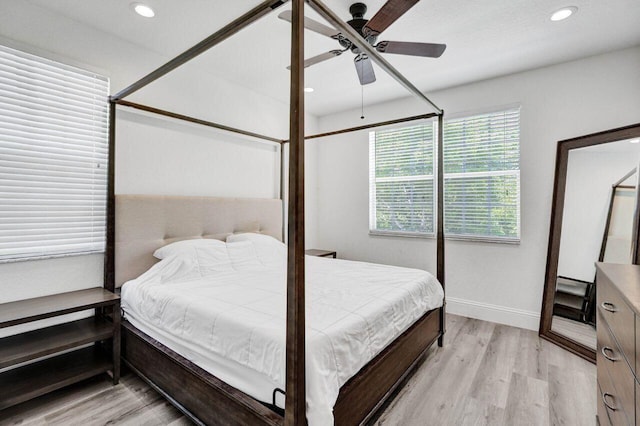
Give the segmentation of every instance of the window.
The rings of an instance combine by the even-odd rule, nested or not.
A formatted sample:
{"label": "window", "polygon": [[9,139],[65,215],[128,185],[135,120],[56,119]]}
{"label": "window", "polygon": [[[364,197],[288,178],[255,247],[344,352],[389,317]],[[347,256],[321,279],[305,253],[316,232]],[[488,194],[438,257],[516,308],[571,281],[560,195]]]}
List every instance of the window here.
{"label": "window", "polygon": [[98,75],[6,47],[0,45],[0,261],[104,251],[108,144],[108,80]]}
{"label": "window", "polygon": [[[445,233],[449,238],[495,240],[519,242],[520,232],[519,107],[500,111],[444,120],[444,169]],[[425,125],[401,129],[386,130],[370,133],[370,208],[371,214],[370,227],[371,233],[384,233],[418,235],[434,235],[434,206],[435,192],[433,176],[435,167],[434,142],[437,123],[431,122]]]}
{"label": "window", "polygon": [[519,240],[519,108],[510,110],[472,116],[458,119],[446,120],[444,124],[444,162],[445,234],[458,236],[481,237],[489,239]]}
{"label": "window", "polygon": [[371,208],[370,229],[380,233],[430,234],[434,232],[434,139],[433,126],[420,125],[401,129],[387,130],[370,133],[370,190]]}

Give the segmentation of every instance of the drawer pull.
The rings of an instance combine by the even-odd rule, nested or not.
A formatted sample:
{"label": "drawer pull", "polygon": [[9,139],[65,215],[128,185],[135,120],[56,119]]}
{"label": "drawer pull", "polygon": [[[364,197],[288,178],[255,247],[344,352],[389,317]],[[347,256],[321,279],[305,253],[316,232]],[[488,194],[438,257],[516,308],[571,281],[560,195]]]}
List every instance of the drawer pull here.
{"label": "drawer pull", "polygon": [[617,411],[618,409],[607,402],[607,397],[611,397],[613,400],[614,396],[612,394],[604,392],[603,394],[602,392],[602,399],[605,406],[609,409],[613,411]]}
{"label": "drawer pull", "polygon": [[617,310],[614,304],[609,302],[603,302],[601,305],[602,309],[603,309],[606,311],[613,313],[617,312]]}
{"label": "drawer pull", "polygon": [[[615,353],[615,352],[612,348],[608,347],[604,346],[606,347],[602,347],[601,352],[604,357],[608,360],[614,362],[616,362],[620,360],[620,358],[613,357],[613,356]],[[609,352],[613,355],[611,356],[607,355],[607,352]]]}

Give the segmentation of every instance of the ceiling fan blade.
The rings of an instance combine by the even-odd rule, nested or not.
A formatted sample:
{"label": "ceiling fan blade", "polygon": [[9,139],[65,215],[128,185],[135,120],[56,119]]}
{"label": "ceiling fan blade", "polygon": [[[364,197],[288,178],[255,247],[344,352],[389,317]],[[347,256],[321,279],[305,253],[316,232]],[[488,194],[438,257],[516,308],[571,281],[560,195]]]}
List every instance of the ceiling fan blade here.
{"label": "ceiling fan blade", "polygon": [[363,30],[365,36],[374,35],[378,35],[381,33],[417,3],[420,0],[388,0],[382,7],[367,23]]}
{"label": "ceiling fan blade", "polygon": [[363,54],[360,54],[354,58],[354,61],[356,69],[361,85],[366,85],[372,83],[376,81],[376,77],[374,71],[371,59],[367,56]]}
{"label": "ceiling fan blade", "polygon": [[377,51],[384,53],[398,54],[416,56],[438,58],[443,54],[446,48],[445,44],[424,43],[414,42],[383,41],[378,43],[375,47]]}
{"label": "ceiling fan blade", "polygon": [[[328,37],[333,38],[337,37],[341,32],[321,23],[309,18],[305,17],[304,20],[304,24],[305,28]],[[283,12],[278,15],[278,18],[292,23],[292,11],[288,10]]]}
{"label": "ceiling fan blade", "polygon": [[[328,52],[312,57],[304,61],[304,66],[305,68],[327,60],[340,55],[344,52],[340,50],[333,50]],[[291,70],[291,66],[288,66],[287,69]]]}

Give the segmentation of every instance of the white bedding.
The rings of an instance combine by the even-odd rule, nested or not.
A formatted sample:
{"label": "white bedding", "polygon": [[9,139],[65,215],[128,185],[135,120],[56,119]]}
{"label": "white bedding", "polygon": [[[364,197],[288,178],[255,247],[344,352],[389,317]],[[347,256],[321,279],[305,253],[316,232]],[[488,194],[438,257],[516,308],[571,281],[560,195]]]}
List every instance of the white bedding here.
{"label": "white bedding", "polygon": [[[285,351],[286,279],[284,255],[279,252],[267,262],[255,261],[251,244],[238,244],[233,250],[229,249],[230,266],[222,268],[211,267],[205,256],[169,256],[137,279],[127,282],[122,289],[122,305],[127,319],[134,325],[229,384],[262,401],[271,403],[271,393],[275,387],[285,389]],[[310,426],[334,424],[332,409],[337,399],[340,387],[361,368],[426,312],[442,305],[444,292],[436,279],[426,271],[365,263],[306,256],[307,295],[306,373],[307,387],[307,418]]]}

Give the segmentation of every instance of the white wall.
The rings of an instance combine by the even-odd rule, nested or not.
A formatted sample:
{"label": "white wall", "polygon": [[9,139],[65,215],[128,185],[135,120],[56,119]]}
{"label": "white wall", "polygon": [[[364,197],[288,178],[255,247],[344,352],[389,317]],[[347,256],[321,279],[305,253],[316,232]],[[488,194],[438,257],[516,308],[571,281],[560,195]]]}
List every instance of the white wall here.
{"label": "white wall", "polygon": [[[125,108],[118,108],[116,168],[116,193],[140,193],[278,198],[280,156],[272,144],[258,144],[237,136],[171,120],[154,117]],[[0,43],[100,73],[110,78],[112,94],[117,92],[170,59],[93,28],[25,2],[0,2]],[[129,100],[279,138],[287,138],[289,106],[187,64],[132,96]],[[0,303],[103,285],[102,255],[91,255],[45,260],[0,264]],[[309,189],[307,222],[313,225],[315,208],[314,191]],[[313,189],[315,180],[312,164],[308,169],[308,186]],[[308,115],[307,126],[309,132],[316,131],[316,119]],[[315,227],[310,227],[307,239],[313,244]]]}
{"label": "white wall", "polygon": [[[522,104],[522,242],[520,246],[450,241],[447,246],[447,283],[449,310],[536,329],[543,285],[556,140],[637,122],[640,115],[640,49],[636,48],[429,94],[447,112],[460,112],[516,103]],[[274,190],[273,174],[278,158],[264,148],[248,154],[247,145],[223,134],[210,136],[201,130],[184,132],[166,123],[166,133],[154,140],[138,138],[149,123],[130,114],[127,121],[118,124],[119,140],[117,190],[124,192],[146,191],[160,193],[168,184],[172,191],[214,195],[262,196]],[[307,202],[308,246],[337,249],[341,257],[425,268],[434,270],[435,243],[431,240],[368,236],[368,140],[366,132],[308,142],[307,151]],[[99,72],[111,78],[112,94],[170,59],[25,2],[0,2],[0,39],[6,44]],[[131,100],[279,137],[286,137],[288,126],[288,106],[194,68],[184,68],[134,95]],[[0,302],[102,285],[102,256],[83,256],[70,258],[0,265]],[[202,149],[196,160],[205,170],[168,175],[152,180],[146,172],[156,172],[159,165],[148,157],[151,144],[162,145],[169,155],[189,161],[195,160],[190,142]],[[367,122],[421,113],[428,109],[414,100],[402,100],[366,108]],[[308,133],[361,124],[359,110],[325,117],[318,122],[308,116]],[[247,185],[244,160],[252,165],[253,185]]]}
{"label": "white wall", "polygon": [[[449,312],[470,316],[537,330],[543,289],[557,141],[638,122],[640,118],[640,47],[471,84],[428,94],[448,114],[472,111],[517,103],[521,104],[521,210],[522,236],[520,245],[454,241],[446,241],[446,284]],[[371,236],[368,232],[368,132],[360,132],[318,140],[318,247],[337,250],[339,257],[427,269],[435,273],[435,240]],[[320,131],[325,131],[427,112],[429,108],[413,99],[404,99],[365,108],[366,120],[360,120],[360,111],[354,110],[319,118]]]}
{"label": "white wall", "polygon": [[[598,260],[609,208],[612,185],[637,166],[639,159],[638,151],[634,152],[605,152],[588,148],[569,151],[567,177],[558,268],[558,275],[586,281],[593,282],[596,273],[594,263]],[[625,235],[630,240],[632,231],[631,220]],[[635,207],[632,201],[630,207],[631,212]],[[628,250],[629,254],[631,249],[629,240]],[[630,147],[637,146],[629,144]]]}
{"label": "white wall", "polygon": [[123,109],[117,112],[116,135],[116,194],[167,194],[273,198],[278,198],[280,150],[273,144],[247,140],[193,124],[144,115]]}

